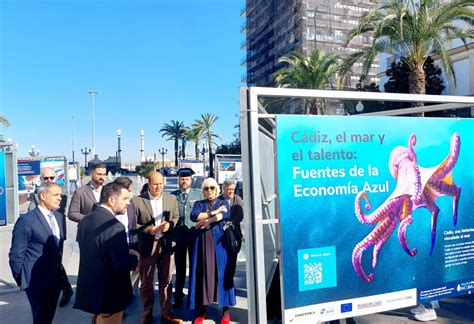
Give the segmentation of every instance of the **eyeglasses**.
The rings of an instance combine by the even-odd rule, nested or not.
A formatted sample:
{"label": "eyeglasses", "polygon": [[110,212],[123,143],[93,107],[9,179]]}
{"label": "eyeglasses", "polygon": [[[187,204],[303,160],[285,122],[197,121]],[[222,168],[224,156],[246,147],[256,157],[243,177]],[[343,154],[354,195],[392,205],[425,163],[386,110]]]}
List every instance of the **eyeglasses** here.
{"label": "eyeglasses", "polygon": [[215,187],[214,186],[209,186],[211,187],[206,187],[202,188],[205,190],[203,191],[213,190],[211,191],[215,190]]}
{"label": "eyeglasses", "polygon": [[43,180],[53,180],[56,178],[53,176],[49,176],[51,177],[43,177]]}

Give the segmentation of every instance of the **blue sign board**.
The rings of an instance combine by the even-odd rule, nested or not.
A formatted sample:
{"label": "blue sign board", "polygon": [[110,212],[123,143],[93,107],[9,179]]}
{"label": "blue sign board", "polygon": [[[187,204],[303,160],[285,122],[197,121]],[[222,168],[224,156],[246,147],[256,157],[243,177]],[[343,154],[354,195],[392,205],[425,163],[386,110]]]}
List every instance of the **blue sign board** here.
{"label": "blue sign board", "polygon": [[285,322],[300,320],[316,322],[380,312],[453,296],[471,293],[474,289],[474,186],[474,120],[433,118],[310,116],[280,115],[277,119],[277,157],[282,253],[281,269],[283,284]]}
{"label": "blue sign board", "polygon": [[7,221],[6,199],[6,181],[5,158],[5,154],[4,152],[0,152],[0,226],[2,226],[6,225]]}

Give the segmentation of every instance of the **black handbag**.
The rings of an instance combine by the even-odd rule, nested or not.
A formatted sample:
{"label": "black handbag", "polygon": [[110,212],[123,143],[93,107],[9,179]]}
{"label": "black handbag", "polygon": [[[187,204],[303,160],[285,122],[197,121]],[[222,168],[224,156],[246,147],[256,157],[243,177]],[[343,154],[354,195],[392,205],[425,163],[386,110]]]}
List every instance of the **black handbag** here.
{"label": "black handbag", "polygon": [[223,228],[224,238],[223,236],[224,242],[224,244],[229,253],[237,254],[240,250],[240,243],[238,239],[239,235],[238,235],[234,226],[231,221],[226,221],[224,224]]}

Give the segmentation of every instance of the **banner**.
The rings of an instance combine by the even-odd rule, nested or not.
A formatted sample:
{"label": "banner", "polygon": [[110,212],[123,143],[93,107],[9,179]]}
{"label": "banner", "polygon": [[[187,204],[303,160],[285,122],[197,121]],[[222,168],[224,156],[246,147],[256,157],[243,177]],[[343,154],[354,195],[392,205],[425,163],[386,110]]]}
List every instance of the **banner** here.
{"label": "banner", "polygon": [[282,252],[281,270],[284,295],[284,322],[302,321],[324,321],[373,313],[415,305],[419,303],[470,293],[474,288],[474,170],[474,120],[429,118],[379,117],[293,116],[277,115],[277,156]]}
{"label": "banner", "polygon": [[6,225],[7,221],[6,199],[6,186],[5,153],[2,151],[0,151],[0,226],[2,226]]}
{"label": "banner", "polygon": [[52,168],[56,174],[55,183],[62,187],[63,191],[67,189],[66,184],[65,171],[65,157],[48,157],[44,158],[25,158],[17,160],[18,170],[19,193],[32,192],[42,183],[40,178],[41,170],[45,168]]}
{"label": "banner", "polygon": [[217,179],[216,179],[219,184],[223,184],[226,179],[231,179],[237,181],[242,181],[242,166],[241,157],[217,156],[216,159],[216,171]]}

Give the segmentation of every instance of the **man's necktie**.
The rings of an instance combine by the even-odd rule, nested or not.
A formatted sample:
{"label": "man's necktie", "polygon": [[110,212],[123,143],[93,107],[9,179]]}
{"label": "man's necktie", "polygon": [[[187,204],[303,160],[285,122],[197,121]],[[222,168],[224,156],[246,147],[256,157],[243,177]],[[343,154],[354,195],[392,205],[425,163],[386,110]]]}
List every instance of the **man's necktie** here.
{"label": "man's necktie", "polygon": [[51,213],[47,216],[49,216],[49,222],[51,230],[52,230],[53,236],[57,245],[59,244],[59,235],[57,225],[56,227],[54,221],[54,217],[55,217],[53,213]]}
{"label": "man's necktie", "polygon": [[188,194],[185,192],[183,192],[182,195],[182,200],[185,202],[187,199]]}

